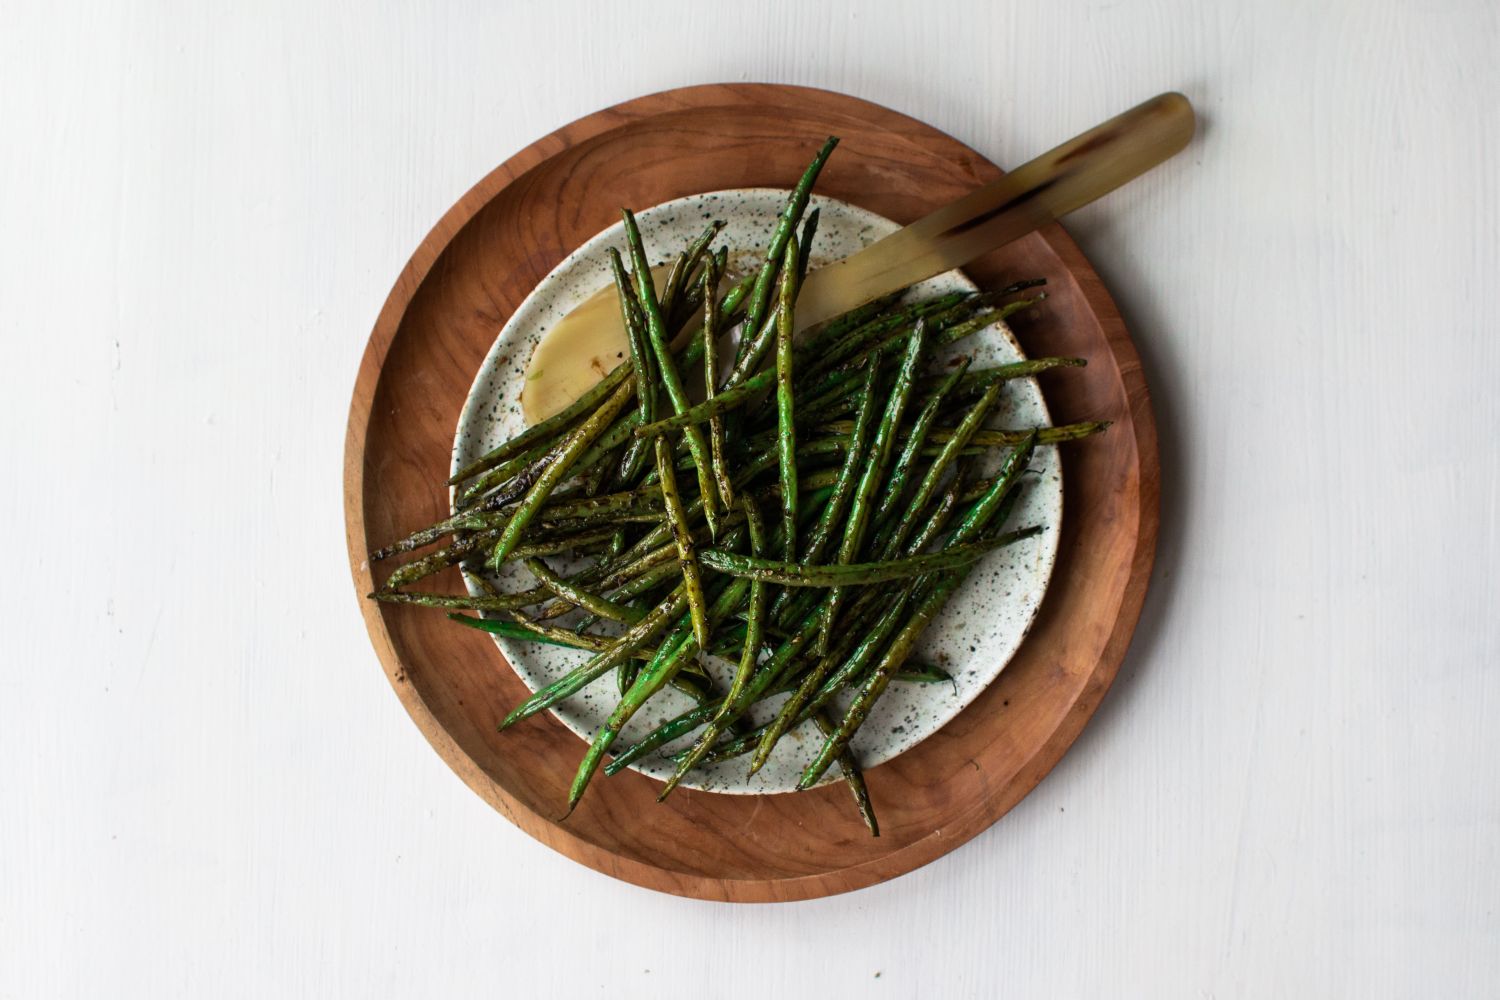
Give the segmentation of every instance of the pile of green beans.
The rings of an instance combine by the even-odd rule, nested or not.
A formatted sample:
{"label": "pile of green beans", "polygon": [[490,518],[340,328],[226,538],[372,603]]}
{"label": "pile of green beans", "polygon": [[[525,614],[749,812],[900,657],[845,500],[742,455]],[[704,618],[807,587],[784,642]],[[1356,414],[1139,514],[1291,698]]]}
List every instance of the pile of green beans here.
{"label": "pile of green beans", "polygon": [[[794,340],[796,302],[817,230],[817,211],[803,218],[814,182],[838,140],[829,138],[792,191],[757,269],[736,283],[726,278],[727,248],[712,246],[723,224],[715,222],[679,254],[658,290],[634,216],[624,211],[625,247],[609,252],[629,356],[578,400],[458,470],[454,513],[371,554],[372,561],[403,559],[371,597],[386,602],[447,609],[455,622],[510,639],[566,646],[589,656],[509,712],[501,730],[552,707],[613,672],[620,696],[585,754],[569,793],[570,813],[599,769],[610,775],[651,753],[667,752],[676,766],[662,799],[695,767],[748,754],[753,774],[792,728],[811,724],[823,738],[798,785],[811,788],[835,764],[872,835],[880,831],[851,741],[890,682],[952,682],[947,673],[911,659],[920,636],[984,554],[1036,535],[1044,526],[1007,527],[1035,448],[1095,435],[1105,423],[1012,429],[988,427],[1006,381],[1084,364],[1079,358],[1043,358],[981,370],[962,357],[935,371],[938,352],[1042,298],[1005,300],[1042,282],[1020,282],[994,294],[955,293],[919,300],[906,293],[871,302]],[[689,695],[696,705],[631,745],[617,748],[618,734],[643,705],[669,684]],[[469,576],[478,595],[452,595],[413,586],[455,567]],[[502,593],[484,571],[523,567],[534,585]],[[735,664],[727,690],[720,691],[699,660],[708,654]],[[840,716],[831,702],[842,691],[852,692],[853,705]],[[543,558],[564,555],[582,567],[562,572]],[[701,402],[689,397],[688,384],[703,386]],[[720,350],[737,329],[733,356]],[[981,474],[1003,455],[999,474]]]}

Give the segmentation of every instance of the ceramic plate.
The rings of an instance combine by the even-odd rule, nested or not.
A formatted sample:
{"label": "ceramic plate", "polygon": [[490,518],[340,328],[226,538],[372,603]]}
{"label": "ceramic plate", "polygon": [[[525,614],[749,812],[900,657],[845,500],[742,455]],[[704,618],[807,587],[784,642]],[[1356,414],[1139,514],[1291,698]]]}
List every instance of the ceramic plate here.
{"label": "ceramic plate", "polygon": [[[852,746],[867,769],[892,758],[931,735],[975,698],[1004,668],[1023,639],[1039,607],[1054,564],[1062,504],[1061,472],[1055,448],[1040,448],[1010,525],[1044,525],[1044,534],[987,555],[924,636],[915,658],[938,666],[953,677],[953,683],[893,683],[857,735]],[[519,399],[527,360],[540,337],[572,308],[611,281],[606,248],[625,244],[618,224],[592,238],[558,265],[537,287],[499,332],[472,386],[457,427],[452,464],[454,471],[524,428]],[[746,268],[762,255],[787,194],[778,190],[752,189],[693,195],[638,213],[638,222],[653,264],[692,240],[711,218],[726,222],[718,243],[734,247]],[[747,776],[746,758],[697,769],[684,785],[731,794],[789,792],[822,739],[810,722],[785,736],[761,771]],[[898,228],[891,221],[841,201],[814,196],[822,215],[814,246],[813,267],[849,255]],[[532,691],[552,682],[587,658],[587,653],[496,637],[506,658]],[[553,710],[557,718],[582,737],[590,740],[619,697],[613,672]],[[1045,403],[1035,380],[1017,380],[1007,384],[992,425],[1021,428],[1051,424]],[[1020,360],[1023,352],[1004,324],[996,324],[948,350],[950,355],[973,354],[975,368]],[[687,696],[669,687],[651,699],[623,731],[617,746],[623,748],[664,721],[693,706]],[[922,298],[975,286],[958,270],[917,285],[908,295]],[[635,764],[636,769],[663,780],[673,771],[665,755],[651,755]],[[530,585],[524,570],[509,570],[494,582],[511,591]],[[704,666],[726,686],[734,665],[710,657]],[[785,698],[782,694],[759,705],[753,721],[766,721]],[[689,737],[664,749],[669,753],[688,744]]]}

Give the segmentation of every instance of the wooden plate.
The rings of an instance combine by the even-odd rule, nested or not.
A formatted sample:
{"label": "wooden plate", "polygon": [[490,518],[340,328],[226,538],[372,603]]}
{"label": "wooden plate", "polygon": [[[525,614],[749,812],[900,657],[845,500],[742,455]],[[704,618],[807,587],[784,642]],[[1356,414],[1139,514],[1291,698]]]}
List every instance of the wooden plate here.
{"label": "wooden plate", "polygon": [[[1088,368],[1045,384],[1055,422],[1111,419],[1111,431],[1065,448],[1065,515],[1055,576],[1031,634],[997,682],[937,734],[867,776],[883,835],[870,839],[839,784],[791,795],[731,796],[682,790],[657,806],[658,782],[630,770],[597,782],[567,822],[556,822],[584,744],[556,719],[538,717],[501,735],[495,725],[528,692],[483,634],[454,627],[436,612],[364,601],[376,584],[364,554],[378,545],[447,514],[446,471],[454,426],[476,369],[510,311],[569,251],[617,219],[619,206],[645,207],[702,190],[790,185],[826,134],[844,138],[817,189],[905,223],[1000,175],[996,167],[951,137],[908,117],[852,97],[805,88],[740,84],[685,88],[644,97],[587,116],[532,144],[485,177],[441,219],[404,268],[372,331],[351,402],[345,463],[347,537],[355,584],[375,649],[403,705],[444,760],[496,809],[538,840],[597,870],[650,888],[707,899],[753,901],[806,899],[857,889],[910,871],[945,854],[989,826],[1039,782],[1078,735],[1116,674],[1144,600],[1156,539],[1159,476],[1154,425],[1138,357],[1107,291],[1071,239],[1056,225],[970,264],[966,271],[985,288],[1026,276],[1046,276],[1050,298],[1044,321],[1016,329],[1029,355],[1066,354],[1088,358]],[[435,583],[459,594],[463,585],[454,572]]]}

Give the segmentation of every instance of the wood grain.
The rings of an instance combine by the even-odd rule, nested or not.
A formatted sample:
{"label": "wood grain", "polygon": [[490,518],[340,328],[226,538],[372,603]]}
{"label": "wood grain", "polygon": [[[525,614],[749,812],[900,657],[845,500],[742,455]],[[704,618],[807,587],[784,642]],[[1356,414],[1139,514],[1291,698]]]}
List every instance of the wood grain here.
{"label": "wood grain", "polygon": [[[797,795],[746,797],[683,792],[656,806],[657,782],[630,771],[598,783],[566,824],[555,821],[583,744],[550,716],[497,735],[494,725],[527,691],[481,634],[452,628],[440,614],[364,603],[372,641],[403,704],[437,751],[471,787],[527,833],[593,868],[644,886],[708,899],[763,901],[809,898],[860,888],[931,862],[992,823],[1037,784],[1076,737],[1112,681],[1141,607],[1155,545],[1158,483],[1155,433],[1146,388],[1134,349],[1104,287],[1067,235],[1053,226],[976,262],[967,270],[984,286],[1040,273],[1050,281],[1046,322],[1018,331],[1029,354],[1078,354],[1091,362],[1078,376],[1047,385],[1055,420],[1113,420],[1111,432],[1066,450],[1065,517],[1057,572],[1032,633],[1000,680],[939,734],[868,775],[884,836],[869,839],[837,786]],[[351,404],[345,463],[347,532],[356,588],[366,594],[375,584],[363,554],[412,527],[444,515],[446,463],[454,424],[475,370],[503,320],[570,249],[612,222],[620,205],[643,207],[702,190],[790,184],[819,140],[833,132],[845,140],[819,182],[819,190],[905,222],[998,175],[997,168],[963,145],[918,121],[854,98],[810,89],[763,85],[714,85],[658,93],[590,115],[531,145],[483,179],[444,216],[405,267],[371,333]]]}

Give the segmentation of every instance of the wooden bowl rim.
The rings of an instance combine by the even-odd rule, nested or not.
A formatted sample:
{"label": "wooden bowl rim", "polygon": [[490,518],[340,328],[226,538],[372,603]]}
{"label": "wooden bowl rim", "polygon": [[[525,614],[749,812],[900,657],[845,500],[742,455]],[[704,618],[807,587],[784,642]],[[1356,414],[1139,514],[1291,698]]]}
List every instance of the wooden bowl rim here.
{"label": "wooden bowl rim", "polygon": [[[758,902],[810,899],[866,887],[911,871],[952,851],[990,826],[1040,782],[1076,739],[1116,675],[1141,612],[1155,552],[1159,495],[1158,457],[1155,426],[1144,378],[1122,379],[1140,473],[1136,542],[1117,615],[1089,684],[1089,695],[1076,700],[1018,773],[993,798],[975,800],[959,820],[878,858],[841,868],[788,878],[746,879],[704,875],[663,868],[607,851],[516,799],[460,748],[412,684],[400,683],[402,667],[383,617],[383,606],[364,598],[371,586],[364,508],[364,456],[371,410],[387,356],[410,303],[444,250],[467,224],[505,188],[559,152],[655,116],[714,107],[754,104],[769,96],[816,95],[846,109],[847,115],[873,125],[903,124],[950,144],[954,152],[993,169],[990,161],[956,139],[919,120],[860,98],[823,89],[780,84],[724,83],[672,88],[632,99],[586,115],[529,144],[476,182],[435,224],[402,269],[374,324],[355,379],[348,421],[344,462],[344,503],[350,567],[361,612],[388,681],[413,721],[442,759],[476,793],[527,834],[568,857],[605,874],[651,889],[707,900]],[[1106,337],[1118,373],[1140,370],[1140,361],[1116,307],[1100,281],[1078,281],[1079,292],[1103,330],[1120,334]],[[1097,276],[1072,239],[1056,224],[1038,232],[1072,275]]]}

